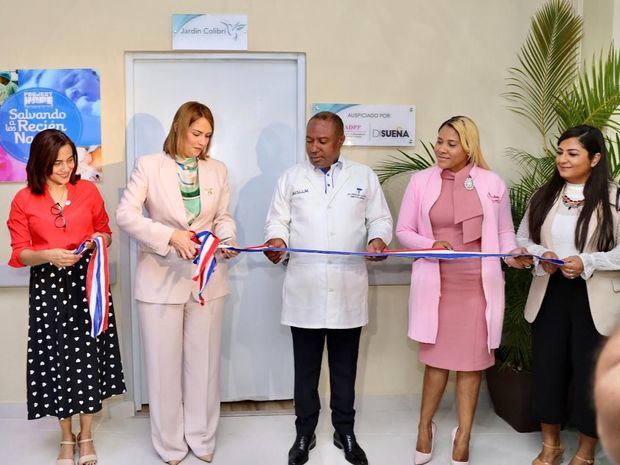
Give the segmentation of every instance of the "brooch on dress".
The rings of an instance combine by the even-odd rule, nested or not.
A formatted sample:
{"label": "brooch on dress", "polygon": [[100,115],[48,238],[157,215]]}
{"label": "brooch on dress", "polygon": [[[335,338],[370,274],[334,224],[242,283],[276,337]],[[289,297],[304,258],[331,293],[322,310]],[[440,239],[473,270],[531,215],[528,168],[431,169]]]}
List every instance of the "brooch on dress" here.
{"label": "brooch on dress", "polygon": [[473,179],[469,176],[465,179],[464,184],[464,186],[466,190],[470,191],[474,190],[475,187]]}

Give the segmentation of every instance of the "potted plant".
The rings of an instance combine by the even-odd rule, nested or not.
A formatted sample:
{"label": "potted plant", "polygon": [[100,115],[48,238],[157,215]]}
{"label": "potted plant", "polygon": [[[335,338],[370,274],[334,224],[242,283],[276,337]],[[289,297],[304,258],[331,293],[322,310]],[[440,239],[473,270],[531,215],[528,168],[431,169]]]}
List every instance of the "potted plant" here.
{"label": "potted plant", "polygon": [[[612,133],[608,138],[610,171],[615,180],[620,176],[620,138],[616,133],[620,125],[612,119],[619,114],[620,102],[620,54],[611,47],[608,53],[602,53],[594,59],[591,68],[581,68],[579,53],[583,35],[583,22],[566,0],[548,0],[533,17],[530,32],[517,57],[519,65],[508,70],[507,91],[504,95],[509,103],[508,109],[522,116],[534,126],[541,139],[540,153],[532,154],[510,147],[507,154],[516,161],[521,171],[521,178],[509,188],[514,223],[517,228],[525,212],[531,195],[550,177],[555,165],[554,139],[567,128],[581,124],[589,124]],[[531,380],[531,341],[530,326],[522,316],[532,275],[527,271],[508,268],[506,272],[506,300],[502,344],[496,352],[497,364],[487,371],[487,381],[491,398],[495,411],[519,432],[536,430],[538,426],[530,416]],[[401,153],[404,157],[392,157],[378,166],[377,173],[382,183],[397,174],[422,169],[434,163],[433,153],[429,145],[422,143],[426,155]]]}

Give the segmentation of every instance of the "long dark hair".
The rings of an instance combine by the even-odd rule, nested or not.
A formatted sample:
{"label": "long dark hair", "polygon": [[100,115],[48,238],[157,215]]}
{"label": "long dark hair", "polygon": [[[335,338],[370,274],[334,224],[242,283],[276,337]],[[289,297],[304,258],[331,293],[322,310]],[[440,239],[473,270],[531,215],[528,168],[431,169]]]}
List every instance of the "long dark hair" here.
{"label": "long dark hair", "polygon": [[61,131],[56,129],[47,129],[38,133],[33,139],[30,148],[29,157],[26,168],[27,178],[27,184],[33,194],[42,195],[45,191],[46,180],[52,174],[54,163],[58,156],[59,150],[66,145],[70,145],[75,163],[69,179],[70,184],[74,184],[80,179],[80,175],[76,173],[78,165],[78,159],[76,147],[72,140],[65,134]]}
{"label": "long dark hair", "polygon": [[[558,145],[566,139],[577,138],[581,145],[588,152],[588,156],[591,161],[597,153],[601,155],[598,162],[592,169],[591,173],[584,186],[584,205],[578,218],[575,233],[575,246],[581,252],[585,250],[590,219],[593,214],[598,214],[598,224],[595,238],[597,251],[610,251],[615,244],[612,213],[609,198],[609,173],[607,161],[607,151],[604,138],[600,130],[594,127],[586,125],[581,125],[566,130],[558,139]],[[531,199],[528,219],[531,239],[537,243],[541,243],[541,228],[552,206],[561,192],[566,182],[560,175],[557,166],[549,181],[534,194]]]}

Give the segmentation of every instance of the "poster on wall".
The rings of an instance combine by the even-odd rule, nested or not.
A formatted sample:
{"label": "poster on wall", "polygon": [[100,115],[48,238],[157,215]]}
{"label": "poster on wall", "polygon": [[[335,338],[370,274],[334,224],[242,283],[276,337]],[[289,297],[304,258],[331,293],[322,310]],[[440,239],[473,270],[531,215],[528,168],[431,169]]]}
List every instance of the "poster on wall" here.
{"label": "poster on wall", "polygon": [[34,69],[0,70],[0,182],[22,182],[26,180],[26,165],[32,140],[37,133],[48,128],[56,128],[67,134],[76,144],[78,155],[78,173],[85,179],[95,181],[102,179],[102,160],[100,106],[100,80],[98,71],[90,68],[83,69]]}
{"label": "poster on wall", "polygon": [[324,111],[329,111],[338,114],[343,120],[346,139],[344,145],[359,146],[415,146],[415,105],[377,105],[355,104],[323,103],[316,103],[312,105],[312,114]]}

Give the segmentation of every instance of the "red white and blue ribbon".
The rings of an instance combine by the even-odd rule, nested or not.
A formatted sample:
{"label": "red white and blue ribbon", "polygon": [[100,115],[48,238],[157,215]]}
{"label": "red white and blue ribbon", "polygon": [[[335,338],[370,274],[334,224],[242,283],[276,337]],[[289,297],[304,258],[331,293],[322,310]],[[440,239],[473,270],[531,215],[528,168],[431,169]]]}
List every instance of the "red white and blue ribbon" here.
{"label": "red white and blue ribbon", "polygon": [[[193,263],[197,265],[193,279],[199,283],[199,296],[201,304],[204,304],[203,292],[216,266],[215,252],[219,248],[242,252],[254,253],[259,252],[284,252],[320,254],[371,257],[402,257],[416,259],[455,259],[496,257],[498,258],[517,257],[521,254],[455,251],[442,248],[420,249],[387,249],[380,253],[368,252],[346,251],[326,250],[295,248],[286,248],[270,247],[265,244],[251,247],[239,247],[221,244],[219,239],[209,231],[194,233],[193,240],[200,245],[199,251]],[[559,265],[565,264],[562,260],[536,256],[532,256],[540,260]]]}
{"label": "red white and blue ribbon", "polygon": [[84,242],[76,249],[75,253],[80,255],[85,249],[90,241],[93,245],[93,252],[90,259],[87,271],[86,282],[86,292],[91,320],[91,328],[90,333],[91,337],[96,338],[108,328],[109,301],[109,277],[108,256],[107,249],[104,238],[100,236],[95,236]]}
{"label": "red white and blue ribbon", "polygon": [[198,252],[193,261],[197,266],[193,278],[193,280],[198,282],[198,296],[202,305],[204,305],[204,299],[203,294],[206,286],[217,265],[215,257],[215,253],[221,240],[209,231],[204,231],[194,234],[193,240],[200,245]]}
{"label": "red white and blue ribbon", "polygon": [[[357,256],[368,257],[401,257],[417,259],[451,259],[482,258],[493,257],[502,258],[523,256],[521,254],[499,253],[476,252],[448,250],[443,248],[419,249],[386,249],[379,253],[371,252],[343,251],[294,248],[285,248],[269,247],[265,245],[243,248],[235,247],[221,244],[220,248],[226,248],[240,252],[286,252],[337,255]],[[534,255],[538,260],[545,261],[558,265],[564,265],[563,260],[543,257]]]}

